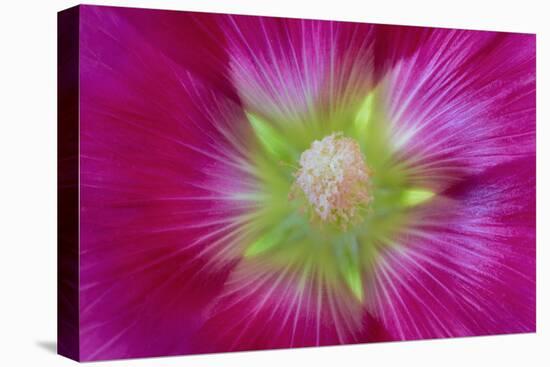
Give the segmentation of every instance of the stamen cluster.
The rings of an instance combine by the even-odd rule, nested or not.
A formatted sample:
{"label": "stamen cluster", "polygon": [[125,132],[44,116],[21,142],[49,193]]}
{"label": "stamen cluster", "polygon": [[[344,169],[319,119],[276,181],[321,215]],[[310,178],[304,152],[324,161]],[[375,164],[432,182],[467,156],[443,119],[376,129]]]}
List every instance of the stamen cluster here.
{"label": "stamen cluster", "polygon": [[338,132],[325,137],[321,140],[315,140],[310,147],[301,154],[299,162],[301,166],[295,174],[296,179],[289,197],[293,199],[298,191],[302,191],[311,207],[312,219],[318,218],[325,223],[333,223],[345,228],[350,224],[360,220],[360,208],[367,207],[371,199],[369,187],[369,172],[358,143],[352,138],[344,137],[342,132]]}

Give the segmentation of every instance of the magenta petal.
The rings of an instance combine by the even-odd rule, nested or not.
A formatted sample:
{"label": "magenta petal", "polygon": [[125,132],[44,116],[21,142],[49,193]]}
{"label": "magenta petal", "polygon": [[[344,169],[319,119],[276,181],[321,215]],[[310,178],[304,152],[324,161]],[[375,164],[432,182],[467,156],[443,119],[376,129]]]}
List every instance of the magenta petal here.
{"label": "magenta petal", "polygon": [[209,313],[208,321],[204,324],[197,340],[197,347],[202,352],[209,352],[266,349],[356,343],[368,341],[369,327],[365,324],[369,318],[362,319],[362,305],[337,292],[341,290],[330,288],[311,277],[303,277],[301,272],[288,269],[274,272],[269,270],[270,264],[265,262],[248,260],[241,263],[230,276],[214,307]]}
{"label": "magenta petal", "polygon": [[369,307],[395,339],[414,339],[508,333],[531,332],[535,329],[535,159],[529,158],[498,165],[445,192],[446,198],[421,212],[418,226],[393,249],[384,251],[377,264],[372,296]]}
{"label": "magenta petal", "polygon": [[124,18],[110,12],[96,13],[93,8],[83,7],[81,32],[80,191],[81,254],[80,263],[81,358],[86,360],[193,353],[189,342],[202,321],[205,308],[221,289],[234,260],[227,250],[223,262],[213,257],[239,238],[240,233],[231,220],[244,210],[236,201],[228,202],[225,198],[250,183],[247,175],[238,163],[243,156],[245,117],[240,107],[221,94],[210,89],[184,65],[177,64],[139,34]]}
{"label": "magenta petal", "polygon": [[[154,46],[155,51],[191,73],[203,83],[233,99],[237,98],[234,89],[228,77],[229,59],[226,49],[224,30],[219,26],[224,15],[209,14],[196,12],[172,11],[132,8],[82,6],[85,21],[91,25],[97,23],[105,37],[109,38],[129,41],[128,47],[121,52],[132,52],[130,46],[138,39],[145,44]],[[119,58],[120,53],[103,53],[96,56],[102,60],[114,61]]]}
{"label": "magenta petal", "polygon": [[394,28],[388,36],[392,41],[385,52],[389,56],[384,67],[389,70],[385,82],[388,117],[393,127],[393,140],[401,154],[401,159],[410,167],[412,174],[420,181],[443,188],[455,182],[457,178],[480,172],[486,168],[521,157],[532,155],[535,151],[535,37],[531,35],[433,29],[420,32],[415,28],[401,28],[399,33]]}
{"label": "magenta petal", "polygon": [[231,68],[232,79],[247,109],[271,119],[283,119],[287,121],[308,121],[316,114],[331,112],[336,108],[339,101],[348,101],[356,95],[364,97],[372,86],[374,59],[374,33],[372,25],[351,23],[262,17],[230,16],[225,19],[226,36]]}

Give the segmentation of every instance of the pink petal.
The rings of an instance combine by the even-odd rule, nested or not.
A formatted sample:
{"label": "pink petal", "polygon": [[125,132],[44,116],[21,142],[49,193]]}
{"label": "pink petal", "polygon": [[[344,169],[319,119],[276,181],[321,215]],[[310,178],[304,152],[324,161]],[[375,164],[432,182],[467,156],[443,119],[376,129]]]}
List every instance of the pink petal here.
{"label": "pink petal", "polygon": [[372,85],[374,34],[372,26],[367,24],[262,17],[228,16],[224,21],[232,79],[247,109],[263,116],[269,120],[298,121],[311,123],[311,119],[331,113],[338,108],[348,107],[356,96],[365,97]]}
{"label": "pink petal", "polygon": [[388,118],[392,126],[394,144],[399,152],[399,158],[419,183],[445,188],[461,177],[480,172],[486,168],[521,157],[535,154],[535,35],[401,27],[387,27],[379,30],[379,34],[388,39],[387,50],[377,52],[377,58],[383,58],[383,69],[387,71],[385,82]]}
{"label": "pink petal", "polygon": [[375,317],[383,323],[393,339],[412,339],[466,336],[492,334],[530,332],[535,329],[535,161],[533,157],[496,166],[448,190],[444,198],[422,212],[415,227],[394,247],[384,251],[377,262],[369,306]]}
{"label": "pink petal", "polygon": [[204,324],[196,344],[200,352],[211,352],[281,348],[340,344],[357,343],[367,341],[369,329],[364,322],[369,322],[368,318],[362,319],[362,305],[349,296],[348,291],[329,286],[314,275],[303,277],[303,269],[293,271],[290,267],[282,271],[272,271],[270,262],[246,260],[239,265],[228,279],[223,292],[217,299],[216,306],[210,311],[208,321]]}
{"label": "pink petal", "polygon": [[[224,15],[193,12],[101,6],[88,6],[81,6],[84,18],[90,25],[97,24],[101,33],[112,41],[134,38],[122,52],[132,52],[131,47],[136,39],[153,46],[157,53],[168,59],[191,73],[204,84],[211,88],[223,93],[234,100],[238,100],[234,89],[228,77],[229,59],[226,49],[224,30],[220,26],[221,19]],[[104,52],[95,56],[112,63],[119,59],[120,53]],[[86,41],[91,43],[85,46],[98,51],[102,48],[97,38]]]}
{"label": "pink petal", "polygon": [[81,14],[80,156],[81,218],[80,264],[81,357],[85,360],[191,353],[190,342],[203,317],[204,310],[221,289],[237,254],[230,252],[244,235],[233,222],[246,210],[245,204],[227,198],[246,189],[251,183],[243,165],[247,124],[240,106],[210,88],[185,65],[177,63],[139,33],[118,11],[97,13],[94,7],[82,7]]}

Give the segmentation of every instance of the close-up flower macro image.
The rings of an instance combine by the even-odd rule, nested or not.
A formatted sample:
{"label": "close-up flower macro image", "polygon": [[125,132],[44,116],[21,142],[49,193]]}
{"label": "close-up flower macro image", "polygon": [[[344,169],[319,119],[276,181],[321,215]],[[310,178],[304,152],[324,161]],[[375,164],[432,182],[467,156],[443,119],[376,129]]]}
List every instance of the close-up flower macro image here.
{"label": "close-up flower macro image", "polygon": [[80,6],[78,43],[79,165],[78,331],[80,360],[94,360],[303,347],[536,332],[535,258],[536,177],[535,35],[529,34],[236,15],[91,6]]}

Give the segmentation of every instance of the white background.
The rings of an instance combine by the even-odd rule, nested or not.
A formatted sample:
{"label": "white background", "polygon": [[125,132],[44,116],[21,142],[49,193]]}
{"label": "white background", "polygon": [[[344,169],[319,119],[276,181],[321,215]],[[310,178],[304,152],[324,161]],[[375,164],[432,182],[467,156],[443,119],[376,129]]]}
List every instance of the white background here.
{"label": "white background", "polygon": [[[0,275],[0,366],[68,366],[76,363],[55,354],[56,322],[56,12],[77,3],[73,1],[47,0],[33,2],[21,0],[4,2],[0,12]],[[331,366],[350,365],[373,366],[531,366],[550,365],[550,325],[548,228],[550,183],[548,170],[543,169],[549,166],[549,76],[550,72],[548,10],[543,8],[546,1],[471,1],[375,0],[311,2],[296,0],[243,0],[131,1],[101,1],[105,4],[263,15],[271,15],[370,22],[510,31],[537,33],[537,153],[538,157],[537,172],[537,258],[537,329],[536,334],[414,342],[377,344],[264,352],[241,353],[108,362],[101,362],[105,366],[296,366]]]}

